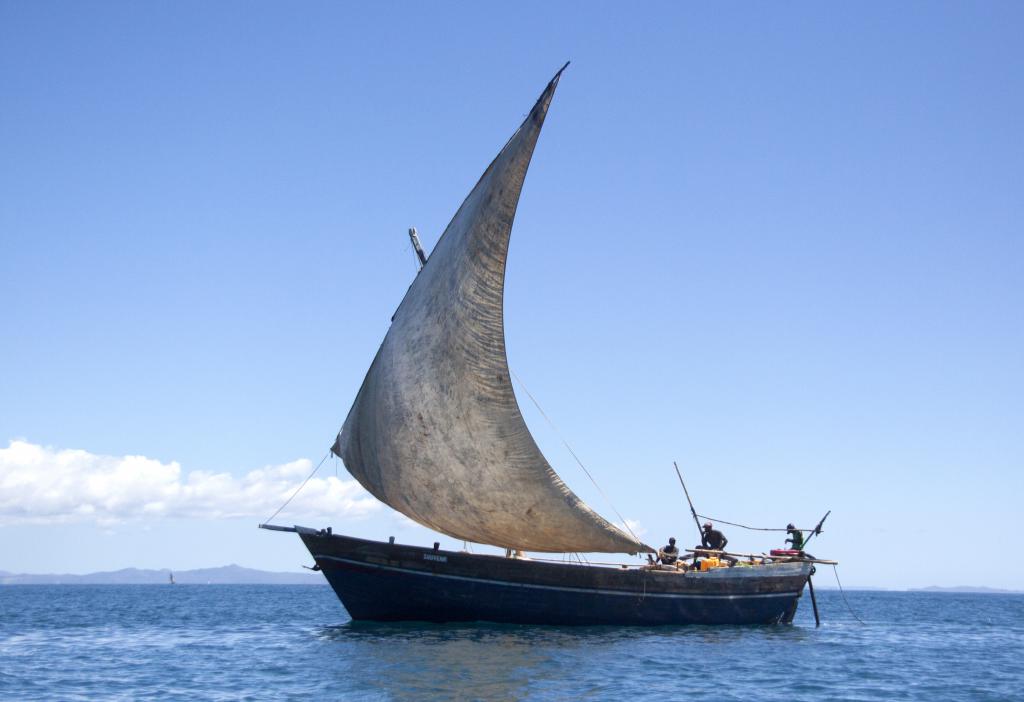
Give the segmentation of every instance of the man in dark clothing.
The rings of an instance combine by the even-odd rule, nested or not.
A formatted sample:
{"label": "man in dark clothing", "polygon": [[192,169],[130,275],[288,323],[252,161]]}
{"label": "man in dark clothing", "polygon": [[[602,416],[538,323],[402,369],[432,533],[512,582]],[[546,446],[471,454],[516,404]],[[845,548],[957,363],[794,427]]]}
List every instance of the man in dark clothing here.
{"label": "man in dark clothing", "polygon": [[716,529],[712,528],[711,522],[704,522],[704,531],[700,536],[701,548],[712,548],[718,551],[724,551],[726,545],[729,541],[724,534]]}
{"label": "man in dark clothing", "polygon": [[[728,540],[721,531],[715,530],[711,522],[706,522],[703,526],[701,545],[697,546],[698,549],[710,549],[722,551],[727,547]],[[719,554],[719,558],[727,561],[735,565],[736,559],[725,555]],[[702,554],[700,555],[707,556],[712,554]]]}
{"label": "man in dark clothing", "polygon": [[787,524],[787,533],[792,535],[792,539],[786,539],[785,542],[791,544],[791,549],[800,551],[803,550],[804,544],[804,538],[801,530],[796,529],[792,523]]}
{"label": "man in dark clothing", "polygon": [[670,537],[668,545],[659,550],[658,555],[660,562],[665,565],[675,565],[679,555],[679,550],[675,545],[676,541],[674,537]]}
{"label": "man in dark clothing", "polygon": [[792,534],[792,539],[785,539],[785,543],[791,544],[791,548],[794,550],[800,551],[803,558],[814,559],[814,556],[804,551],[804,548],[806,543],[802,531],[795,528],[793,524],[791,523],[787,525],[787,533]]}

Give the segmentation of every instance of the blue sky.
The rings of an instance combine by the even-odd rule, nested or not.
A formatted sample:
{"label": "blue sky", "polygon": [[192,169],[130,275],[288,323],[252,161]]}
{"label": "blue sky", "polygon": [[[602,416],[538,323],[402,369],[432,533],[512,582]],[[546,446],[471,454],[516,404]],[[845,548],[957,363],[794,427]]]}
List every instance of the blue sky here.
{"label": "blue sky", "polygon": [[[520,2],[509,6],[306,3],[2,3],[0,19],[0,448],[15,439],[45,452],[32,480],[59,492],[87,471],[131,455],[244,483],[252,471],[324,455],[416,269],[404,231],[417,225],[428,251],[469,189],[560,65],[570,59],[529,173],[514,231],[507,279],[506,330],[511,364],[625,516],[640,523],[649,542],[695,538],[671,465],[679,460],[701,512],[754,525],[813,524],[829,508],[834,513],[814,552],[841,560],[846,583],[895,587],[967,583],[1024,589],[1024,568],[1014,556],[973,570],[982,543],[1021,549],[1019,502],[1024,492],[1024,139],[1024,51],[1019,34],[1024,12],[1017,3],[872,3],[842,8],[812,3],[718,7]],[[128,510],[120,521],[50,510],[32,518],[20,484],[8,481],[0,498],[0,570],[80,572],[125,566],[187,568],[229,563],[283,570],[309,560],[297,539],[254,530],[258,517],[188,506],[153,517]],[[293,509],[281,518],[365,536],[428,543],[435,537],[380,508],[311,519]],[[522,392],[526,420],[557,471],[597,510],[613,515]],[[730,529],[731,546],[762,550],[772,539]],[[59,464],[68,448],[88,454]]]}

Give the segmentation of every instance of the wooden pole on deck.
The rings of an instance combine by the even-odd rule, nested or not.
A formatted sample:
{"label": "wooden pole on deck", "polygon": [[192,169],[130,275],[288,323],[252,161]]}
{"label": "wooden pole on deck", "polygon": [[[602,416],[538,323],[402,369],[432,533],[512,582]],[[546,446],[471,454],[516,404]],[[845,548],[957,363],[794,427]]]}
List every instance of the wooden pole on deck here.
{"label": "wooden pole on deck", "polygon": [[676,462],[674,460],[673,464],[678,477],[689,505],[692,516],[698,529],[698,533],[703,540],[703,530],[691,499],[680,471]]}
{"label": "wooden pole on deck", "polygon": [[804,542],[804,546],[815,536],[822,533],[822,528],[825,521],[831,513],[830,509],[811,532],[807,538]]}

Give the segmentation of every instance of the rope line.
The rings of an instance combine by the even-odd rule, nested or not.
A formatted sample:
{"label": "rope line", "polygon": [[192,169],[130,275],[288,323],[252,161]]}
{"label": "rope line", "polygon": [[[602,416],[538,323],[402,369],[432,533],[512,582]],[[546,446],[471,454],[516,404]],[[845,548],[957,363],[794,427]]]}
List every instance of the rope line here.
{"label": "rope line", "polygon": [[[749,530],[764,531],[787,532],[790,530],[783,528],[768,528],[748,526],[712,517],[705,515],[699,514],[698,517],[714,522],[725,524]],[[814,532],[813,528],[809,529],[800,529],[801,531],[808,532]]]}
{"label": "rope line", "polygon": [[851,615],[862,625],[867,625],[864,621],[859,618],[850,605],[846,597],[838,575],[837,566],[833,565],[833,568],[838,586],[843,599]]}
{"label": "rope line", "polygon": [[553,422],[544,411],[518,375],[509,369],[511,374],[520,385],[534,405],[558,436],[563,444],[618,518],[637,544],[641,546],[643,545],[637,536],[629,526],[624,517],[620,514],[611,501],[582,462]]}
{"label": "rope line", "polygon": [[312,478],[331,454],[330,449],[320,462],[299,486],[285,502],[275,511],[271,517],[265,520],[264,524],[268,524],[290,503]]}

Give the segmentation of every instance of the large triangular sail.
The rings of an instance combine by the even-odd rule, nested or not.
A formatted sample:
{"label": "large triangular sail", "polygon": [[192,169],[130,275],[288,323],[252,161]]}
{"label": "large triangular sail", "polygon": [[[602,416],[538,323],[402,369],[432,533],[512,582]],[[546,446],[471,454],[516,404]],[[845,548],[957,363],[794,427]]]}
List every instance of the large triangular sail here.
{"label": "large triangular sail", "polygon": [[517,549],[553,552],[633,552],[650,550],[593,511],[567,487],[549,465],[527,429],[514,395],[507,364],[503,324],[503,287],[509,237],[526,172],[561,72],[550,82],[522,125],[492,162],[455,215],[401,303],[333,447],[352,475],[374,496],[422,525],[459,539]]}

